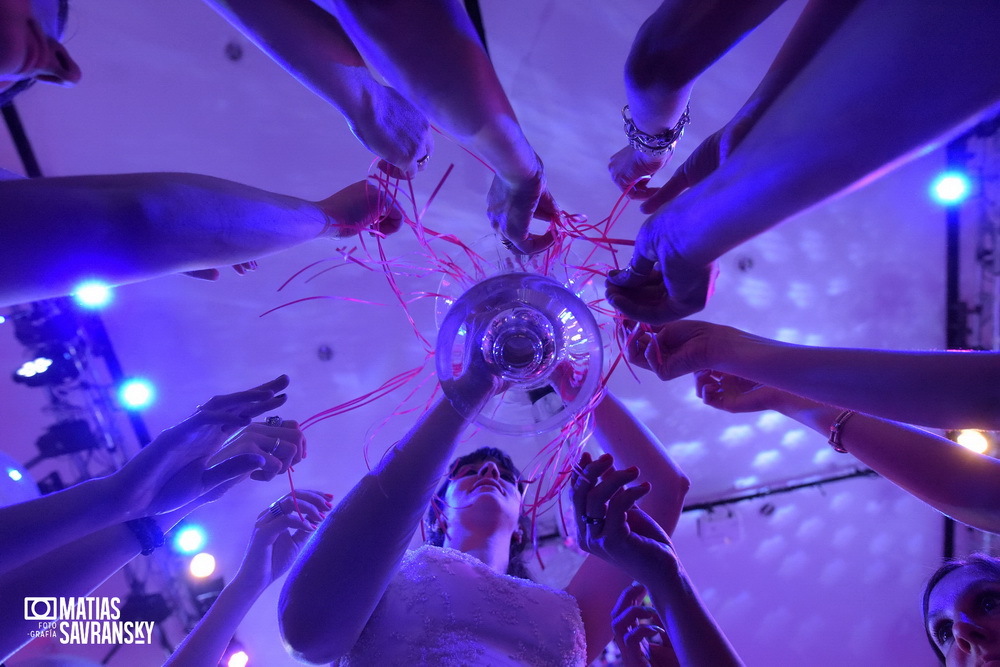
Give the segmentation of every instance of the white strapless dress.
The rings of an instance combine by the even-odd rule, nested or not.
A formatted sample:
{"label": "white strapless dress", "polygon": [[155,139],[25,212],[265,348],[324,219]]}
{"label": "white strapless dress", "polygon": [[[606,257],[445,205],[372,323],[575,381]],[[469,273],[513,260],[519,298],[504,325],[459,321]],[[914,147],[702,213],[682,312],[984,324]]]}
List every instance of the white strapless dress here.
{"label": "white strapless dress", "polygon": [[337,663],[342,666],[458,667],[475,666],[498,667],[528,665],[541,667],[584,666],[586,661],[586,642],[580,611],[575,599],[567,593],[528,581],[496,573],[476,558],[452,549],[425,546],[406,553],[399,569],[352,650]]}

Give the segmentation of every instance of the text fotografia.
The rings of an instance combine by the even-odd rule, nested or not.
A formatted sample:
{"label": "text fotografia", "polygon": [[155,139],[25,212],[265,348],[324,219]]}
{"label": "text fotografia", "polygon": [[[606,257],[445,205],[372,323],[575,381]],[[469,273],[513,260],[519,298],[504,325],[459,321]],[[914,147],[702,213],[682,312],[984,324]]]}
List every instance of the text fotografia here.
{"label": "text fotografia", "polygon": [[147,644],[152,643],[153,621],[120,621],[120,597],[25,597],[24,602],[24,619],[38,623],[38,629],[29,631],[31,638],[42,637],[57,638],[61,644]]}

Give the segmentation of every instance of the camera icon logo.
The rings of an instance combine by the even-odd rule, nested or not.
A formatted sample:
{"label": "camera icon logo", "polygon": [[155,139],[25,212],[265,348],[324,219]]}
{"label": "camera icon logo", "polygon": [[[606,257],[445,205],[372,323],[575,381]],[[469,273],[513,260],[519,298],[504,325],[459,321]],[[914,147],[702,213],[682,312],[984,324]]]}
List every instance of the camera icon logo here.
{"label": "camera icon logo", "polygon": [[53,621],[58,620],[58,609],[57,598],[53,597],[24,597],[24,617],[26,621]]}

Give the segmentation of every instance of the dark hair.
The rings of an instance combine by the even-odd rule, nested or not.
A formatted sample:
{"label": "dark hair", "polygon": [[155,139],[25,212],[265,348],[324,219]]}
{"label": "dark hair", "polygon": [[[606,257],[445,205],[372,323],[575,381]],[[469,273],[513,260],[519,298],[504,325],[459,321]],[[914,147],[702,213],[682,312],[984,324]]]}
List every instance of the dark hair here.
{"label": "dark hair", "polygon": [[1000,582],[1000,558],[982,553],[975,553],[963,558],[948,559],[932,574],[924,588],[922,599],[922,615],[925,634],[941,664],[945,664],[945,657],[935,642],[934,638],[928,628],[929,601],[932,591],[943,578],[952,572],[965,567],[977,567],[984,570],[995,577],[996,581]]}
{"label": "dark hair", "polygon": [[[444,498],[451,481],[451,474],[461,467],[469,464],[487,460],[492,460],[513,473],[516,479],[520,480],[520,471],[513,463],[512,459],[502,450],[492,447],[482,447],[453,461],[449,468],[449,475],[439,488],[427,513],[427,536],[424,544],[439,547],[444,545],[445,533],[441,528],[438,519],[444,508]],[[511,541],[508,566],[506,574],[523,579],[531,580],[525,564],[525,551],[530,541],[531,529],[531,521],[522,513],[518,520],[518,528],[524,539]],[[518,487],[523,492],[525,483],[518,481]]]}
{"label": "dark hair", "polygon": [[[6,90],[0,93],[0,107],[4,106],[9,103],[19,94],[33,85],[37,81],[33,78],[19,80]],[[68,0],[59,0],[57,20],[57,33],[60,40],[64,32],[67,20],[68,10]]]}

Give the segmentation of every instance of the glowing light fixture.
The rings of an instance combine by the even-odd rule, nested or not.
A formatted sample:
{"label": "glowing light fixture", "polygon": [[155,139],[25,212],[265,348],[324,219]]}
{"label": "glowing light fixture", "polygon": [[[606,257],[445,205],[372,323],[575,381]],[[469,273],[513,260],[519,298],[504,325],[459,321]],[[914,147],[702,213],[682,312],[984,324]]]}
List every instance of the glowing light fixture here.
{"label": "glowing light fixture", "polygon": [[175,550],[183,554],[192,554],[197,552],[204,547],[207,540],[206,534],[202,526],[190,525],[183,528],[173,536],[173,545]]}
{"label": "glowing light fixture", "polygon": [[124,382],[119,386],[118,396],[120,404],[125,408],[131,410],[137,410],[150,406],[155,398],[155,389],[151,383],[142,379],[132,379]]}
{"label": "glowing light fixture", "polygon": [[211,576],[215,572],[216,562],[215,557],[205,551],[194,556],[189,563],[189,572],[193,577],[201,579]]}
{"label": "glowing light fixture", "polygon": [[14,381],[28,386],[38,387],[47,385],[56,386],[68,381],[76,379],[79,375],[79,370],[74,363],[72,354],[64,346],[57,344],[52,344],[37,350],[35,358],[22,364],[13,374]]}
{"label": "glowing light fixture", "polygon": [[988,439],[984,433],[978,430],[967,429],[958,432],[955,438],[956,442],[966,448],[976,453],[983,454],[989,450],[990,444]]}
{"label": "glowing light fixture", "polygon": [[88,281],[81,284],[73,291],[72,295],[79,306],[89,309],[96,309],[103,308],[111,302],[113,296],[111,288],[107,285],[99,281]]}
{"label": "glowing light fixture", "polygon": [[968,195],[971,189],[971,183],[965,174],[953,171],[947,171],[938,176],[931,185],[931,196],[939,203],[945,205],[954,205],[962,202]]}

